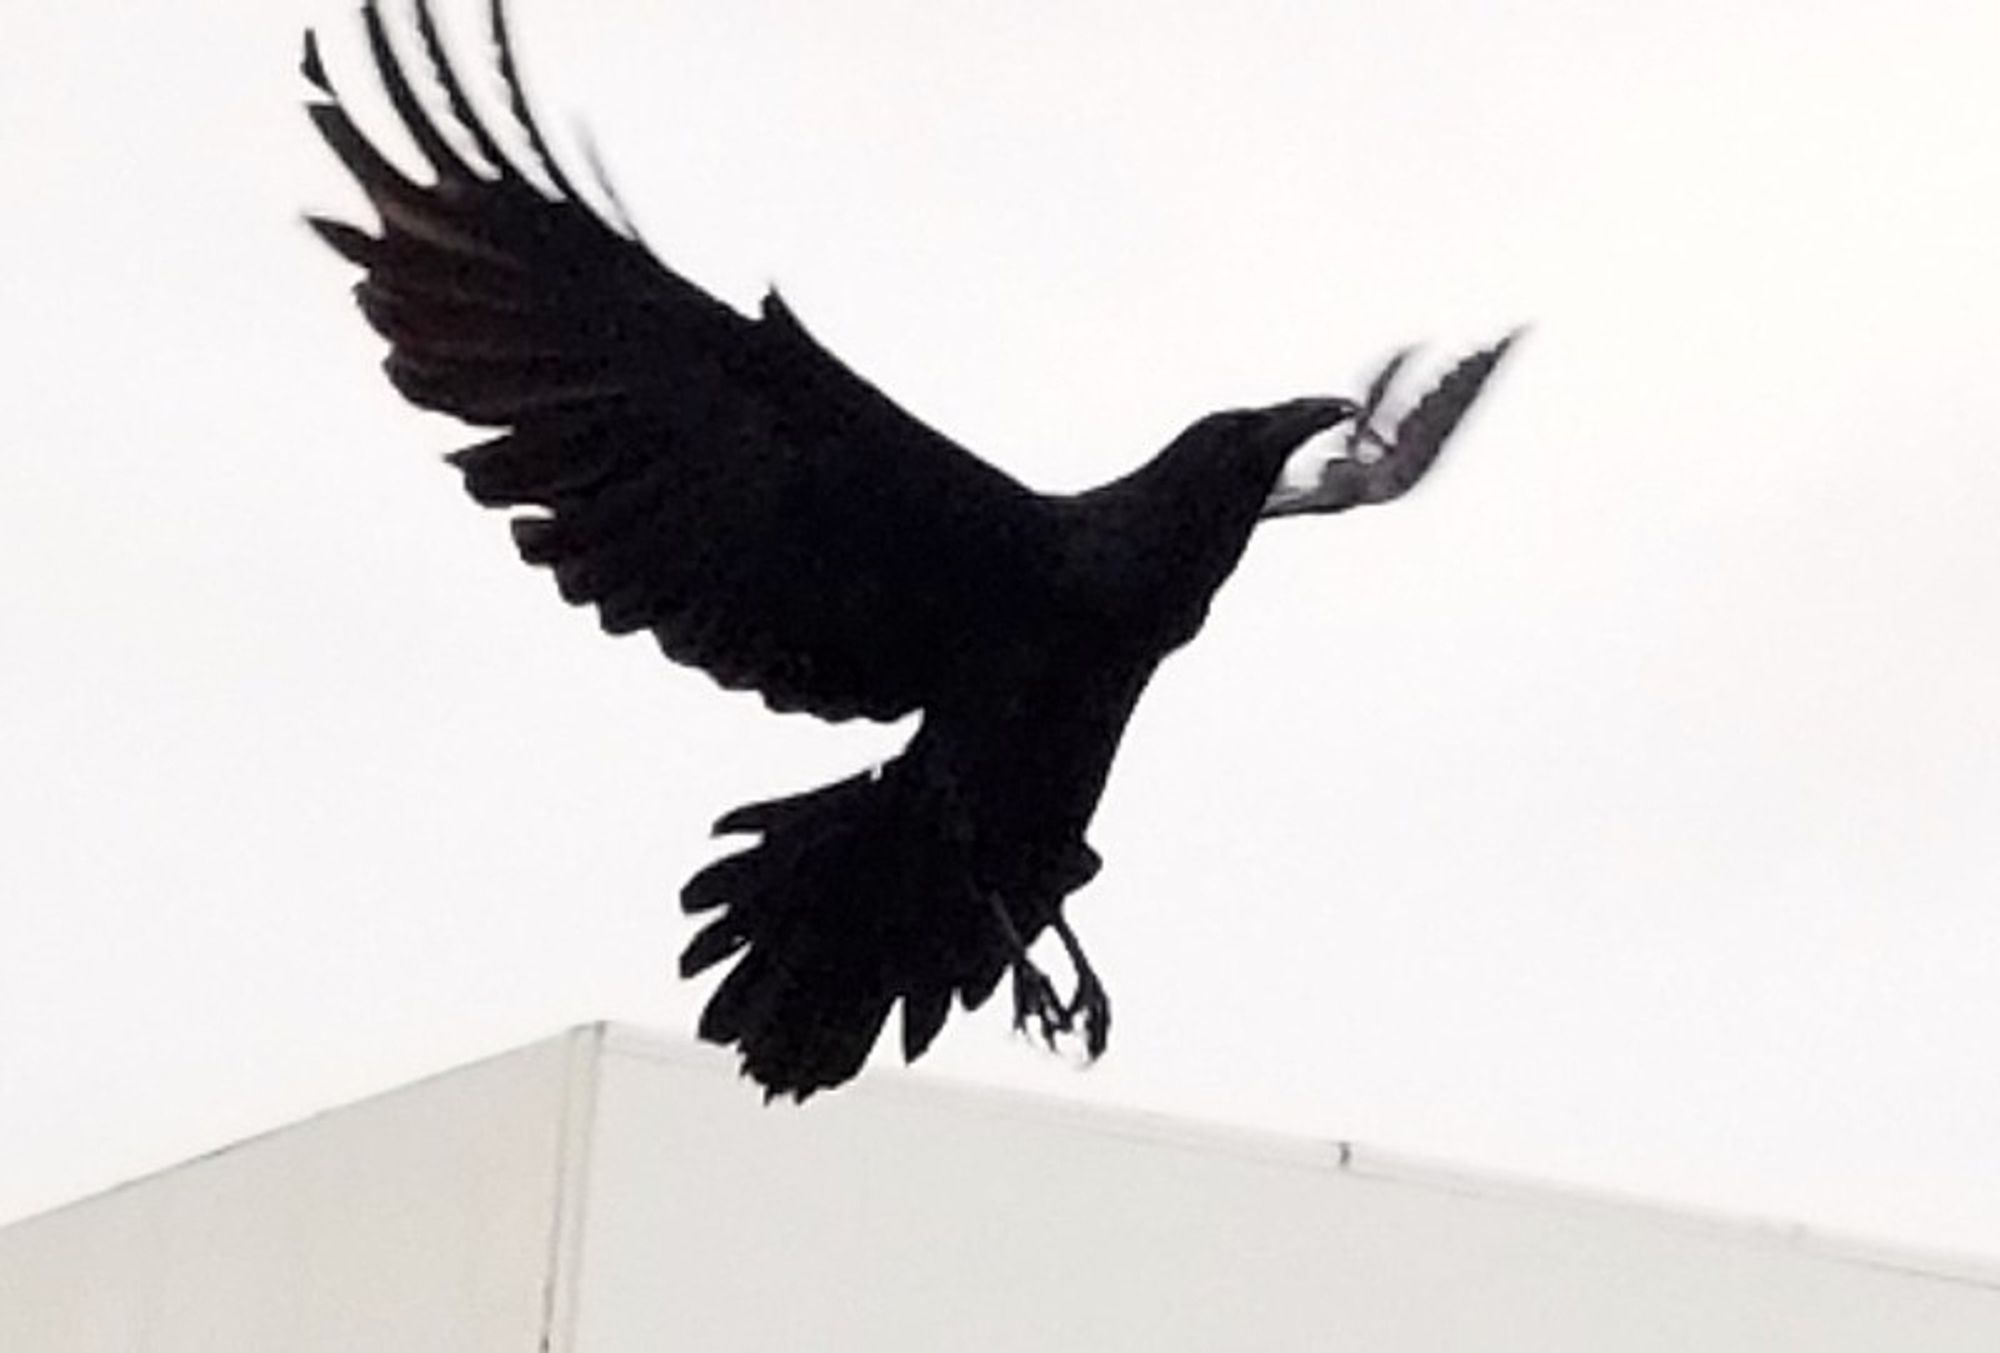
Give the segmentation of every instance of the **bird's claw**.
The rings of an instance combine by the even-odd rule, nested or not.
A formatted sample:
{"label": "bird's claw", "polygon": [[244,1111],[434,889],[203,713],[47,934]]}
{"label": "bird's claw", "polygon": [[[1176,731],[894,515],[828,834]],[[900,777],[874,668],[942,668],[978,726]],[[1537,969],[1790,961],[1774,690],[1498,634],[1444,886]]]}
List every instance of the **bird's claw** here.
{"label": "bird's claw", "polygon": [[1066,1010],[1069,1020],[1080,1028],[1087,1060],[1094,1061],[1103,1053],[1107,1045],[1111,1016],[1108,994],[1092,969],[1085,965],[1079,971],[1076,991]]}
{"label": "bird's claw", "polygon": [[1014,1027],[1017,1032],[1036,1034],[1051,1051],[1058,1050],[1058,1039],[1075,1034],[1081,1038],[1086,1061],[1095,1061],[1106,1049],[1111,1018],[1109,996],[1093,970],[1086,967],[1079,972],[1076,989],[1068,1001],[1062,1000],[1048,975],[1030,961],[1022,960],[1013,965]]}
{"label": "bird's claw", "polygon": [[1042,1040],[1053,1052],[1058,1034],[1067,1034],[1072,1028],[1072,1009],[1062,1001],[1050,977],[1024,955],[1013,963],[1014,1029],[1025,1034],[1032,1019]]}

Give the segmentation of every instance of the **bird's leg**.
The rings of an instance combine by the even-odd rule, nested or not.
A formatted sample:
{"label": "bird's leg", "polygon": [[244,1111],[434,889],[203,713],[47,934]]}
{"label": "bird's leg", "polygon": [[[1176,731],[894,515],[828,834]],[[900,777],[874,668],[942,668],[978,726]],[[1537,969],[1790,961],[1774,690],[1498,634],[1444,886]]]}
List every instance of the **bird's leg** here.
{"label": "bird's leg", "polygon": [[987,900],[1009,951],[1015,1009],[1014,1026],[1017,1031],[1025,1031],[1030,1017],[1035,1020],[1045,1044],[1053,1051],[1058,1033],[1068,1033],[1072,1026],[1072,1010],[1062,1002],[1051,980],[1030,958],[1026,944],[1002,897],[997,892],[987,892]]}
{"label": "bird's leg", "polygon": [[1093,1061],[1102,1054],[1107,1044],[1111,1015],[1108,993],[1084,953],[1078,938],[1058,909],[1051,923],[1067,952],[1076,973],[1076,991],[1065,1011],[1066,1019],[1080,1023],[1087,1057]]}

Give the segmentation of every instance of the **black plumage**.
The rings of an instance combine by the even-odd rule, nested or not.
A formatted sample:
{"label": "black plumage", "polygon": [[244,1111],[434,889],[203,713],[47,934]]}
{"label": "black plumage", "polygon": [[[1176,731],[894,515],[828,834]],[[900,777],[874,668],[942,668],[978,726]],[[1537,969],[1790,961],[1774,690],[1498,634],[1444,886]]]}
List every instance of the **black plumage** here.
{"label": "black plumage", "polygon": [[[435,115],[414,92],[372,0],[362,12],[375,67],[395,113],[433,173],[428,183],[403,175],[349,121],[308,34],[303,72],[323,96],[308,112],[378,212],[379,234],[314,217],[317,233],[366,274],[355,289],[364,317],[390,344],[386,373],[409,401],[500,432],[449,457],[478,503],[523,511],[511,523],[521,557],[551,570],[566,601],[595,608],[607,632],[650,632],[667,656],[786,710],[833,720],[923,715],[910,745],[878,771],[726,814],[716,831],[756,838],[685,885],[683,907],[710,918],[681,957],[688,976],[740,954],[706,1007],[699,1032],[740,1049],[745,1069],[771,1093],[804,1096],[854,1075],[898,1003],[906,1058],[927,1048],[954,1002],[977,1008],[1011,971],[1017,1023],[1079,1034],[1094,1057],[1108,1034],[1110,1006],[1061,909],[1099,866],[1084,837],[1128,716],[1159,660],[1194,635],[1260,517],[1335,510],[1399,496],[1424,474],[1508,343],[1464,360],[1384,438],[1371,425],[1401,358],[1382,372],[1365,403],[1320,397],[1201,418],[1148,464],[1107,486],[1071,496],[1038,495],[907,414],[816,343],[774,292],[747,318],[674,273],[644,247],[606,186],[604,211],[592,208],[553,156],[521,92],[499,0],[489,16],[519,148],[509,152],[474,107],[421,0],[415,23],[444,107]],[[1279,483],[1286,458],[1313,435],[1352,421],[1350,451],[1301,489]],[[1078,970],[1077,993],[1064,1001],[1025,952],[1046,928],[1059,934]],[[476,157],[462,156],[438,129],[444,113],[467,135]]]}

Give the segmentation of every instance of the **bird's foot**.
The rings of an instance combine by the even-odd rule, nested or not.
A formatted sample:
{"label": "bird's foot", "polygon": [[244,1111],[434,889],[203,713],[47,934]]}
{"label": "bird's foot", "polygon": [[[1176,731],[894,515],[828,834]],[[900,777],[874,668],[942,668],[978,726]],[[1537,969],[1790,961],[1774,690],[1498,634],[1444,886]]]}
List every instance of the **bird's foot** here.
{"label": "bird's foot", "polygon": [[1022,953],[1013,962],[1014,1027],[1017,1032],[1027,1032],[1031,1019],[1036,1026],[1036,1031],[1050,1049],[1055,1050],[1058,1034],[1068,1034],[1073,1026],[1073,1008],[1062,1001],[1048,975]]}
{"label": "bird's foot", "polygon": [[1049,976],[1029,957],[1025,942],[1000,897],[988,897],[998,926],[1009,946],[1015,1011],[1013,1024],[1017,1032],[1035,1032],[1052,1052],[1057,1049],[1059,1037],[1079,1033],[1087,1061],[1095,1061],[1106,1048],[1111,1017],[1109,997],[1074,933],[1058,909],[1050,922],[1064,946],[1076,973],[1076,988],[1069,1001],[1062,1000]]}
{"label": "bird's foot", "polygon": [[1095,973],[1087,964],[1079,969],[1076,990],[1065,1011],[1066,1018],[1080,1031],[1087,1061],[1095,1061],[1107,1047],[1111,1016],[1108,994]]}
{"label": "bird's foot", "polygon": [[1080,1029],[1087,1061],[1095,1061],[1107,1047],[1111,1016],[1110,1001],[1106,990],[1065,918],[1058,914],[1052,923],[1069,956],[1076,973],[1076,989],[1064,1012],[1069,1024]]}

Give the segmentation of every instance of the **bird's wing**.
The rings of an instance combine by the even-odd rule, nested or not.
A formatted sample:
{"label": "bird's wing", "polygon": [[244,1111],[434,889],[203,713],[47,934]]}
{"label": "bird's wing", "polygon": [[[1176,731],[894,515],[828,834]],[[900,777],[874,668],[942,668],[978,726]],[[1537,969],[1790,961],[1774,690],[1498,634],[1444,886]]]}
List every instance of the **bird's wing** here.
{"label": "bird's wing", "polygon": [[510,158],[468,99],[425,3],[416,6],[418,31],[443,100],[483,166],[455,151],[415,93],[370,0],[363,18],[374,62],[392,107],[434,173],[417,183],[385,159],[349,118],[307,34],[303,73],[327,97],[308,106],[313,122],[365,191],[382,221],[379,236],[328,219],[309,222],[334,249],[367,271],[356,292],[368,322],[392,344],[385,368],[396,388],[415,404],[504,432],[450,457],[481,504],[535,509],[512,524],[522,557],[551,568],[567,601],[595,606],[608,632],[652,631],[669,658],[702,667],[728,688],[756,688],[773,708],[892,719],[932,698],[966,621],[1035,546],[1045,501],[899,408],[814,342],[773,292],[752,320],[665,268],[638,240],[612,196],[608,217],[585,201],[554,158],[521,93],[499,0],[491,8],[499,71],[526,151]]}

